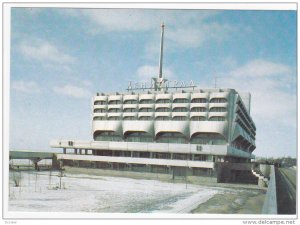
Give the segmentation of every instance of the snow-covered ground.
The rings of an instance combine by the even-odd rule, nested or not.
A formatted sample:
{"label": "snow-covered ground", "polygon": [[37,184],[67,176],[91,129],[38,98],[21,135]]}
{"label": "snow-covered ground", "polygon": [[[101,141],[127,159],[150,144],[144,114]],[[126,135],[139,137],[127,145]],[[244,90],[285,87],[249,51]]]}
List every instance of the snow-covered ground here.
{"label": "snow-covered ground", "polygon": [[[202,203],[206,201],[218,193],[223,193],[222,188],[214,188],[181,183],[168,183],[155,180],[144,180],[127,178],[96,176],[81,174],[75,175],[67,174],[61,178],[61,185],[62,189],[57,188],[60,184],[60,179],[57,172],[53,173],[49,176],[50,172],[35,172],[10,172],[9,211],[38,212],[94,212],[117,213],[160,213],[164,212],[169,213],[188,213]],[[18,181],[21,176],[21,182],[20,187],[15,187],[15,181]]]}

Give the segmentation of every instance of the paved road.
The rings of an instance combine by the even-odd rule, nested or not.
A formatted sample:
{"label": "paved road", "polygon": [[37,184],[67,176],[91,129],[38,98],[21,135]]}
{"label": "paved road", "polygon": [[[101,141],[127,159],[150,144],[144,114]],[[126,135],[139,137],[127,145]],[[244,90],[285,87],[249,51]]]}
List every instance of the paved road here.
{"label": "paved road", "polygon": [[296,170],[288,168],[278,168],[280,169],[276,169],[276,180],[277,194],[278,214],[296,214]]}

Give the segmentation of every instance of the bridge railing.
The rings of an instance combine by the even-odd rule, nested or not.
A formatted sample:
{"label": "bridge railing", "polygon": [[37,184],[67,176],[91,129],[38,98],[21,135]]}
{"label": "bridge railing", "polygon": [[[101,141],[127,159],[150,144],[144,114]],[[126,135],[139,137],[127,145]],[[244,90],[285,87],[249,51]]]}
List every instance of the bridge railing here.
{"label": "bridge railing", "polygon": [[262,210],[262,214],[278,214],[277,203],[276,183],[276,181],[275,170],[274,165],[271,165],[270,172],[270,178],[268,188],[265,199],[264,204]]}

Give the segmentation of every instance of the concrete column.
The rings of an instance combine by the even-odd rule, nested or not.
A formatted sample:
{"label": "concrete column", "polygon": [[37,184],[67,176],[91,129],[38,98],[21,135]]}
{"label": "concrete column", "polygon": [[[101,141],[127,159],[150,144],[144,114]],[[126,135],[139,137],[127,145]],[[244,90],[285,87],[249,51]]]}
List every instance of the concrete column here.
{"label": "concrete column", "polygon": [[89,154],[88,153],[88,149],[85,149],[85,155]]}
{"label": "concrete column", "polygon": [[173,161],[173,153],[170,153],[170,157]]}
{"label": "concrete column", "polygon": [[63,148],[63,154],[66,154],[66,148]]}
{"label": "concrete column", "polygon": [[82,149],[79,149],[79,153],[81,156],[82,152]]}
{"label": "concrete column", "polygon": [[133,157],[133,151],[131,151],[131,157]]}
{"label": "concrete column", "polygon": [[35,170],[39,171],[38,162],[34,162],[34,164]]}
{"label": "concrete column", "polygon": [[150,158],[153,158],[153,154],[154,153],[150,152]]}
{"label": "concrete column", "polygon": [[192,161],[194,161],[195,157],[194,153],[193,155],[192,153]]}

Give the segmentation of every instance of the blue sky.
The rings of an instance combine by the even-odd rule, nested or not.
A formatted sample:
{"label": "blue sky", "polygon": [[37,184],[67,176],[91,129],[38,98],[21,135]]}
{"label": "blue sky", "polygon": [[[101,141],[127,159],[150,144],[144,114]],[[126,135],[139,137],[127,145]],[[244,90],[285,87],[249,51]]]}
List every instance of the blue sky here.
{"label": "blue sky", "polygon": [[297,107],[296,38],[296,11],[185,10],[111,9],[13,8],[11,12],[11,60],[10,89],[10,149],[50,150],[49,143],[50,139],[69,138],[84,140],[92,140],[91,121],[92,103],[91,98],[97,92],[106,92],[125,91],[129,80],[147,80],[157,75],[158,69],[160,30],[160,22],[165,21],[165,48],[163,73],[167,78],[188,81],[193,79],[199,88],[214,87],[214,76],[217,76],[217,86],[230,88],[252,93],[251,115],[257,126],[257,149],[253,152],[258,156],[296,156]]}

